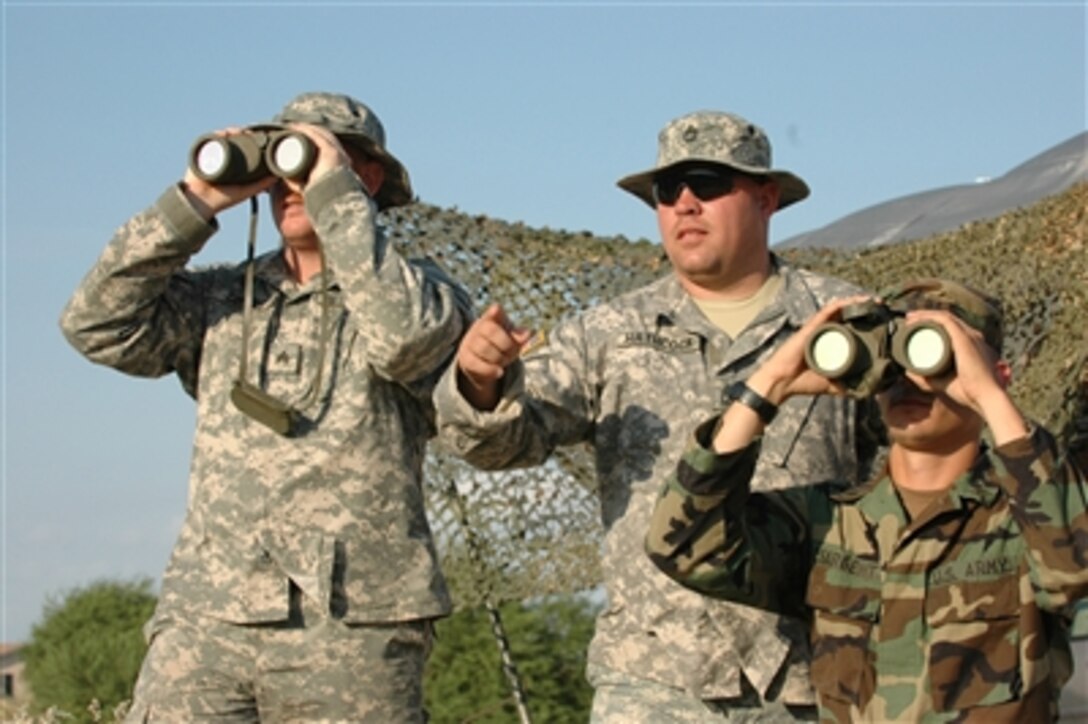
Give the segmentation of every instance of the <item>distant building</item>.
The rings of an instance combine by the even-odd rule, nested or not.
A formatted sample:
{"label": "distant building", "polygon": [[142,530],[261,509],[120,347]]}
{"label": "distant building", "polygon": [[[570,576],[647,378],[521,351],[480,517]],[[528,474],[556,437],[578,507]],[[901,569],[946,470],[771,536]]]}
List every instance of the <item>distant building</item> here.
{"label": "distant building", "polygon": [[20,705],[29,702],[29,691],[23,675],[24,665],[22,653],[24,648],[23,644],[13,643],[15,644],[3,643],[0,647],[0,702]]}

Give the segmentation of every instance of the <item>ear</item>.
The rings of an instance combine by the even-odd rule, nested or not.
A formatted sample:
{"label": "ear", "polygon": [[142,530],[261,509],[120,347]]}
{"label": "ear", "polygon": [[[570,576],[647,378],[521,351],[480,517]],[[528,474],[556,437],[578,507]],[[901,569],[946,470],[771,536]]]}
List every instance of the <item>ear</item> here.
{"label": "ear", "polygon": [[377,161],[368,159],[361,161],[354,161],[352,165],[354,170],[359,177],[370,196],[375,197],[381,189],[385,179],[385,168]]}
{"label": "ear", "polygon": [[1012,379],[1012,369],[1009,363],[1003,359],[999,359],[995,364],[995,371],[997,379],[1005,390],[1007,389],[1011,383]]}
{"label": "ear", "polygon": [[767,219],[777,210],[780,197],[780,189],[778,183],[773,180],[769,180],[761,184],[759,197],[761,209]]}

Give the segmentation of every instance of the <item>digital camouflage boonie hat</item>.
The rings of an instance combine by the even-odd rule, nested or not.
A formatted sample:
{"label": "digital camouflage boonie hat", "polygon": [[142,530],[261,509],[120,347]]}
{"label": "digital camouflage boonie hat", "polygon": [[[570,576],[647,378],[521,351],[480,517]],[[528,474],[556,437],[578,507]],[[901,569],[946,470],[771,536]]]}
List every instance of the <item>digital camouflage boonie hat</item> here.
{"label": "digital camouflage boonie hat", "polygon": [[682,163],[696,161],[720,164],[747,174],[772,178],[777,182],[780,190],[778,210],[808,197],[810,191],[806,183],[789,171],[771,169],[772,154],[769,139],[762,129],[737,115],[715,111],[699,111],[678,118],[668,123],[659,133],[657,163],[652,169],[624,177],[617,184],[654,208],[652,192],[653,179],[656,174]]}
{"label": "digital camouflage boonie hat", "polygon": [[903,311],[918,309],[936,309],[949,311],[967,324],[981,333],[989,346],[1000,354],[1003,343],[1003,314],[1001,302],[995,298],[957,282],[934,278],[922,278],[909,281],[891,288],[880,296],[892,310]]}
{"label": "digital camouflage boonie hat", "polygon": [[386,149],[384,128],[377,116],[368,106],[346,95],[321,92],[310,92],[299,95],[290,101],[273,119],[274,123],[284,124],[297,122],[314,124],[327,128],[343,141],[355,145],[382,164],[385,170],[385,179],[375,198],[378,208],[383,209],[409,203],[413,196],[407,169]]}

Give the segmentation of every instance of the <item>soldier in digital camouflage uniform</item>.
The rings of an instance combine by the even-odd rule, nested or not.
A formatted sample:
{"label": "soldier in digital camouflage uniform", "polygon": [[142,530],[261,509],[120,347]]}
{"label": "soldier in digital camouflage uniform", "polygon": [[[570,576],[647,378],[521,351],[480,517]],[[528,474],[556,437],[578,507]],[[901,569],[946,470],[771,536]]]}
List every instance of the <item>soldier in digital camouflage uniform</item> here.
{"label": "soldier in digital camouflage uniform", "polygon": [[[1001,310],[993,299],[946,280],[917,280],[885,297],[908,308],[906,322],[927,321],[943,325],[951,341],[954,363],[952,372],[930,377],[900,373],[877,397],[891,442],[886,469],[861,486],[852,478],[812,476],[813,486],[753,493],[750,484],[771,431],[752,407],[739,403],[697,428],[692,444],[661,492],[645,543],[651,559],[667,574],[698,591],[793,616],[814,618],[812,669],[823,721],[1040,722],[1056,719],[1060,688],[1072,673],[1067,630],[1075,607],[1088,593],[1088,480],[1069,460],[1062,460],[1048,431],[1026,420],[1006,393],[1010,366],[997,356],[1001,346]],[[827,306],[747,379],[753,394],[738,398],[758,406],[788,405],[796,396],[845,392],[845,388],[807,368],[803,347],[816,326],[839,315],[843,302]]]}
{"label": "soldier in digital camouflage uniform", "polygon": [[[317,147],[316,163],[305,181],[278,180],[274,175],[249,184],[207,184],[190,171],[146,210],[121,227],[70,300],[60,321],[66,337],[87,358],[133,375],[152,377],[175,373],[198,406],[187,515],[162,583],[161,598],[147,629],[150,643],[129,716],[132,721],[256,720],[406,722],[423,721],[421,682],[434,619],[452,609],[424,511],[421,475],[426,441],[435,433],[431,389],[472,317],[468,297],[430,263],[403,259],[374,224],[377,210],[412,200],[408,172],[386,149],[382,123],[367,106],[342,94],[310,93],[297,96],[274,120],[304,132]],[[246,263],[194,269],[185,266],[217,230],[215,214],[266,190],[283,244],[254,259],[251,320],[244,325]],[[298,410],[298,421],[284,435],[232,405],[231,387],[239,377],[244,326],[249,327],[247,382]],[[328,291],[322,280],[322,249],[329,274]]]}
{"label": "soldier in digital camouflage uniform", "polygon": [[[441,438],[472,464],[489,470],[541,465],[557,446],[589,443],[595,451],[602,519],[607,530],[601,559],[608,604],[598,618],[586,674],[595,688],[593,722],[771,721],[816,715],[810,683],[805,622],[698,596],[662,576],[645,558],[643,541],[660,480],[672,469],[693,426],[721,408],[723,392],[733,381],[745,379],[754,367],[830,298],[858,291],[845,283],[792,267],[768,251],[768,225],[773,212],[808,196],[808,186],[792,173],[771,169],[771,144],[762,130],[734,114],[699,111],[672,121],[660,132],[657,166],[618,183],[656,210],[662,239],[674,272],[656,282],[559,323],[545,338],[514,326],[497,305],[489,308],[469,331],[435,393]],[[873,446],[854,424],[861,413],[854,401],[828,398],[791,400],[768,431],[768,454],[761,461],[756,484],[767,489],[787,487],[814,476],[851,476],[866,468]]]}

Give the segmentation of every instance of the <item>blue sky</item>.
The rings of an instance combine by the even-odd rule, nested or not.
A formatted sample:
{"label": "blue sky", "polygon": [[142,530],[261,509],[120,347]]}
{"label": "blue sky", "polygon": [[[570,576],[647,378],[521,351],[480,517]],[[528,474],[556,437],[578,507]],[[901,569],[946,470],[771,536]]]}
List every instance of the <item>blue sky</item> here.
{"label": "blue sky", "polygon": [[[117,227],[180,177],[192,139],[211,129],[266,120],[293,95],[306,90],[346,91],[373,106],[385,124],[390,148],[409,168],[417,194],[426,202],[539,227],[657,239],[652,211],[614,186],[617,178],[652,165],[658,129],[672,117],[704,107],[737,112],[767,129],[774,145],[775,163],[806,178],[814,195],[771,221],[775,241],[824,225],[848,213],[905,194],[997,175],[1086,129],[1086,12],[1084,2],[449,3],[11,2],[3,1],[2,174],[0,340],[2,467],[0,494],[0,641],[26,639],[47,597],[103,577],[160,576],[185,507],[193,411],[176,380],[135,380],[86,362],[64,344],[55,322],[64,302]],[[197,261],[239,259],[244,252],[245,210],[223,215],[222,228]],[[264,218],[262,247],[276,244]]]}

